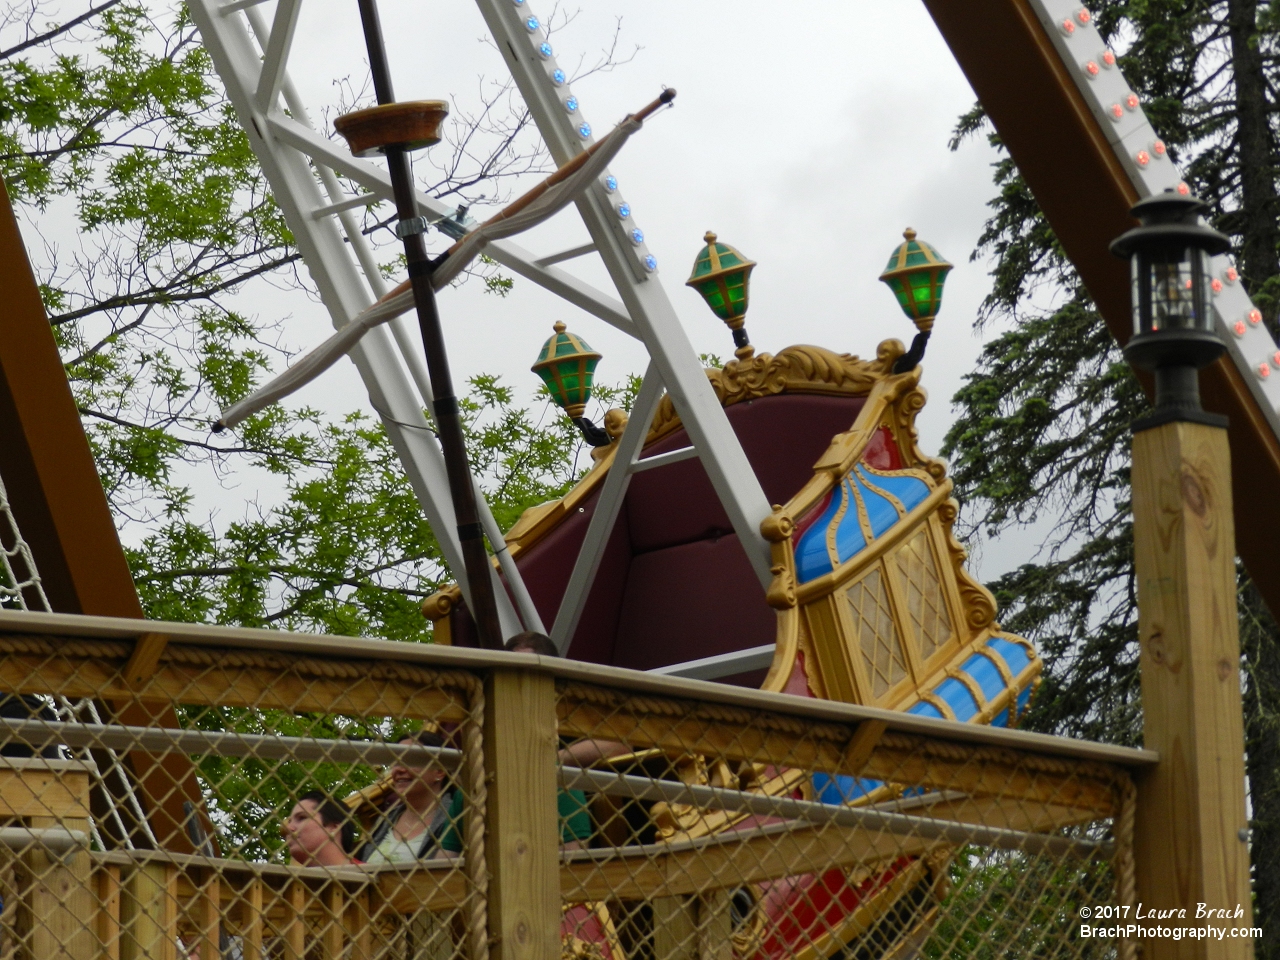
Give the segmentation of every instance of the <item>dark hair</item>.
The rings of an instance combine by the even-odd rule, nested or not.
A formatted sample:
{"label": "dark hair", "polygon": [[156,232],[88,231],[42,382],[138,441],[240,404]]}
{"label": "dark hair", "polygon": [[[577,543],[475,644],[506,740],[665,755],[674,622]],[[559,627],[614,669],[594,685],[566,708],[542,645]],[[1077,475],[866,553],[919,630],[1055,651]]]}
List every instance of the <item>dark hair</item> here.
{"label": "dark hair", "polygon": [[298,802],[310,801],[314,803],[321,824],[326,827],[341,826],[339,840],[343,852],[349,854],[355,846],[356,828],[346,807],[321,790],[316,789],[307,792],[298,797]]}
{"label": "dark hair", "polygon": [[545,634],[533,631],[526,631],[513,636],[505,642],[505,649],[514,652],[530,652],[542,656],[559,657],[559,652],[551,638]]}
{"label": "dark hair", "polygon": [[402,740],[409,739],[422,746],[440,748],[446,746],[447,738],[438,730],[434,730],[425,728],[414,733],[405,735]]}

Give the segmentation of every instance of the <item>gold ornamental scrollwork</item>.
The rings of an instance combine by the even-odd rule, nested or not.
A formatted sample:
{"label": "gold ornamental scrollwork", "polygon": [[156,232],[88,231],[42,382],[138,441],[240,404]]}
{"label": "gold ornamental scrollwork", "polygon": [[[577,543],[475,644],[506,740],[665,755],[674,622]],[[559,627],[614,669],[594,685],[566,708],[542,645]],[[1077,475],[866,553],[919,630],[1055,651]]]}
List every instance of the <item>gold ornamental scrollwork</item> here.
{"label": "gold ornamental scrollwork", "polygon": [[[875,360],[864,360],[852,354],[840,354],[817,346],[801,345],[787,347],[776,355],[764,353],[745,361],[732,360],[722,369],[711,368],[705,371],[721,404],[726,407],[744,401],[787,392],[844,396],[867,396],[877,382],[891,374],[893,363],[906,352],[901,340],[891,339],[880,343]],[[660,403],[646,440],[647,444],[675,430],[681,424],[669,394]]]}
{"label": "gold ornamental scrollwork", "polygon": [[956,538],[953,531],[954,522],[958,514],[959,504],[954,498],[945,501],[938,509],[938,516],[941,522],[945,540],[954,571],[967,625],[976,633],[986,629],[994,624],[997,611],[995,597],[968,572],[964,562],[967,557],[967,551]]}

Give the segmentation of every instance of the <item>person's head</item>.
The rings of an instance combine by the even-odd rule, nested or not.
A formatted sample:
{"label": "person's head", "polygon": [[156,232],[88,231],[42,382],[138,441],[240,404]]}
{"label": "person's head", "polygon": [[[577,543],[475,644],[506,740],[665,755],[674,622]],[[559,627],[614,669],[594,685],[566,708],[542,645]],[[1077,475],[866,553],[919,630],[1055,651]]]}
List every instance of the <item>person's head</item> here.
{"label": "person's head", "polygon": [[281,828],[281,835],[286,840],[292,859],[301,866],[332,866],[346,864],[355,839],[355,827],[346,808],[320,790],[313,790],[300,796]]}
{"label": "person's head", "polygon": [[[402,760],[393,764],[389,771],[392,791],[408,806],[420,812],[427,810],[438,798],[447,777],[444,767],[437,761],[429,761],[424,765],[411,764]],[[403,738],[399,741],[400,745],[439,748],[446,746],[446,738],[437,730],[423,729],[417,733]]]}
{"label": "person's head", "polygon": [[543,656],[558,657],[559,652],[550,637],[545,634],[532,631],[526,631],[515,635],[506,641],[505,649],[511,652],[531,653]]}

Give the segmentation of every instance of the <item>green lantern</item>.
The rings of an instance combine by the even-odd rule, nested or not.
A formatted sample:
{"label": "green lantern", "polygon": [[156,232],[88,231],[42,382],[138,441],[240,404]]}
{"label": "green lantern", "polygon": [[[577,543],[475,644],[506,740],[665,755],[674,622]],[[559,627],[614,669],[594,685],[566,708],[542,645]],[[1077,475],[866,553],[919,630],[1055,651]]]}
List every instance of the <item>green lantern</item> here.
{"label": "green lantern", "polygon": [[691,275],[685,284],[698,292],[712,310],[732,331],[737,349],[734,353],[742,360],[750,358],[753,353],[744,329],[745,315],[749,303],[748,285],[750,274],[756,263],[746,258],[734,247],[718,242],[715,232],[708,231],[704,237],[705,246],[696,259]]}
{"label": "green lantern", "polygon": [[566,331],[564,322],[555,322],[554,335],[546,341],[537,360],[531,369],[543,379],[555,400],[573,420],[583,417],[586,404],[590,397],[595,367],[602,356],[579,337]]}
{"label": "green lantern", "polygon": [[879,279],[890,287],[904,312],[922,333],[931,330],[935,316],[940,308],[945,278],[953,265],[943,259],[933,247],[917,239],[914,229],[907,228],[903,234],[905,241],[894,252]]}

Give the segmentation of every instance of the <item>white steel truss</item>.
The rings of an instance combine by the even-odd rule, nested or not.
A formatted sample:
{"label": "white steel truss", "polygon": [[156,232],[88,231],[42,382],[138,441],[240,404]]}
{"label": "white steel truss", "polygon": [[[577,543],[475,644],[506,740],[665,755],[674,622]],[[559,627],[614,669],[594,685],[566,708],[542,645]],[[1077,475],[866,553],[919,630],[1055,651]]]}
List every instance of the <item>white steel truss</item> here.
{"label": "white steel truss", "polygon": [[[657,265],[612,178],[605,174],[577,204],[591,243],[540,257],[510,240],[492,243],[485,252],[498,263],[644,343],[651,360],[638,406],[619,445],[629,451],[617,479],[606,485],[552,632],[563,650],[589,593],[598,554],[617,516],[631,470],[662,391],[669,393],[692,442],[688,455],[698,455],[764,589],[771,579],[769,547],[758,529],[770,506],[658,278]],[[286,71],[301,0],[277,0],[270,24],[258,7],[267,0],[190,0],[192,16],[336,327],[341,327],[386,291],[373,251],[352,211],[393,198],[389,175],[382,167],[360,159],[313,128]],[[469,595],[441,453],[421,410],[433,401],[417,335],[399,318],[368,334],[351,354],[465,597]],[[554,161],[561,166],[595,140],[558,66],[543,26],[525,0],[476,0]],[[524,629],[544,629],[483,496],[479,498],[486,535],[495,549],[512,598],[494,578],[504,637]],[[556,265],[592,253],[602,258],[618,296],[597,290]],[[419,192],[418,211],[445,233],[457,234],[456,210]],[[368,193],[349,195],[338,179],[346,177]]]}

